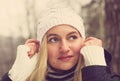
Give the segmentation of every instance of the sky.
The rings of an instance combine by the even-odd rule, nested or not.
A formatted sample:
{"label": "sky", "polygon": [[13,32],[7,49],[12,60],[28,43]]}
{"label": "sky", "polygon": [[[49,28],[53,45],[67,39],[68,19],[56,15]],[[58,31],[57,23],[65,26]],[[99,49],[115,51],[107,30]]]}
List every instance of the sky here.
{"label": "sky", "polygon": [[[27,27],[28,26],[26,20],[26,9],[27,7],[25,5],[25,0],[0,0],[0,35],[3,36],[9,37],[10,36],[17,37],[21,35],[22,32],[22,35],[26,37],[28,36],[28,32]],[[84,5],[88,4],[91,0],[72,0],[70,1],[76,1],[74,5],[74,7],[77,8],[75,5],[76,3],[80,3],[80,5]],[[44,7],[44,4],[48,1],[50,0],[38,0],[43,2],[41,3]],[[31,2],[32,4],[32,0],[28,0]],[[38,2],[37,5],[39,5]],[[29,4],[28,6],[30,7]],[[21,29],[22,31],[19,30]],[[73,3],[75,2],[71,2]],[[39,8],[38,9],[39,11]]]}

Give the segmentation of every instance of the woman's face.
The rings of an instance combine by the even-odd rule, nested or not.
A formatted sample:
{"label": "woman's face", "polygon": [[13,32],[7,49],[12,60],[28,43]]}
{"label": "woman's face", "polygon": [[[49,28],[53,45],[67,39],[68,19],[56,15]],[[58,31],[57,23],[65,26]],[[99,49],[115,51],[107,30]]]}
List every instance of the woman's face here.
{"label": "woman's face", "polygon": [[48,51],[48,63],[54,68],[60,70],[68,70],[72,68],[77,62],[80,56],[80,50],[82,46],[83,40],[81,36],[78,31],[74,28],[70,26],[66,25],[60,25],[56,27],[54,27],[47,32],[47,39],[48,49],[47,47]]}

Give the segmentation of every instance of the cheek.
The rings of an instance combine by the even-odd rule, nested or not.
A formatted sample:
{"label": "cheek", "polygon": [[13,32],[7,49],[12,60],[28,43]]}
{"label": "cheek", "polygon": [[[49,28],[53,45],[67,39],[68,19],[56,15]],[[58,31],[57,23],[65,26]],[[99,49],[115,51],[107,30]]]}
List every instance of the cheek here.
{"label": "cheek", "polygon": [[48,47],[48,59],[54,56],[54,52],[53,49],[52,49]]}
{"label": "cheek", "polygon": [[72,48],[73,49],[75,53],[80,54],[80,49],[82,48],[83,44],[82,42],[77,42],[77,44],[76,42]]}
{"label": "cheek", "polygon": [[80,43],[76,43],[78,44],[74,44],[73,48],[73,52],[75,55],[74,61],[77,62],[79,58],[81,60],[80,48],[81,49],[82,48],[82,44]]}
{"label": "cheek", "polygon": [[49,46],[48,47],[48,62],[50,62],[56,58],[57,58],[57,48],[56,48]]}

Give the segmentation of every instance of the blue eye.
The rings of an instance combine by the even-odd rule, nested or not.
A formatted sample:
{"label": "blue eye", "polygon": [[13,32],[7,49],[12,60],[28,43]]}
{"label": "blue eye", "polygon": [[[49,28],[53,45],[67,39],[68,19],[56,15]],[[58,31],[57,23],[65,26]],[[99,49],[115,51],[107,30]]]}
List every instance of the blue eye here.
{"label": "blue eye", "polygon": [[70,38],[68,39],[73,40],[77,39],[77,36],[73,35],[74,36],[70,36]]}
{"label": "blue eye", "polygon": [[58,41],[58,38],[50,38],[49,41],[50,42],[54,43]]}

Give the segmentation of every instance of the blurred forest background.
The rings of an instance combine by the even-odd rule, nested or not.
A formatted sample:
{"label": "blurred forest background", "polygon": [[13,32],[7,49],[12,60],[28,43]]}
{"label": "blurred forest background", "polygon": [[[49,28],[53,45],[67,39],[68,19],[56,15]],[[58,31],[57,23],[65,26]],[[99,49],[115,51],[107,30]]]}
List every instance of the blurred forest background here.
{"label": "blurred forest background", "polygon": [[57,4],[64,1],[68,5],[74,9],[79,15],[81,15],[84,20],[85,25],[87,33],[86,31],[86,35],[89,36],[94,36],[99,38],[103,40],[105,49],[106,49],[111,53],[113,58],[111,64],[111,69],[115,72],[119,74],[120,74],[120,0],[0,0],[0,77],[4,75],[4,73],[8,72],[12,65],[15,59],[16,54],[17,46],[21,44],[24,44],[25,40],[31,38],[36,38],[36,23],[38,18],[40,18],[41,13],[45,8],[49,7],[48,4],[53,5]]}

